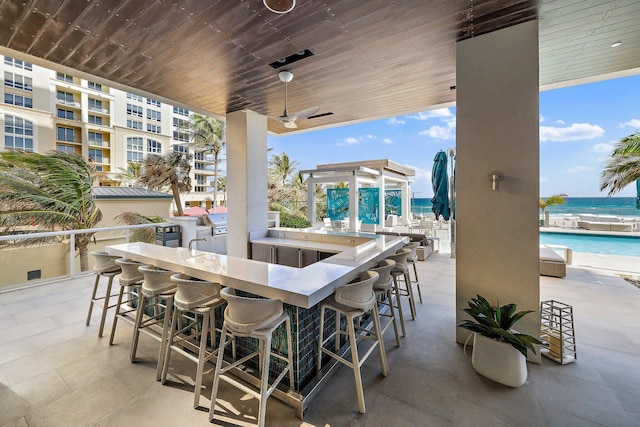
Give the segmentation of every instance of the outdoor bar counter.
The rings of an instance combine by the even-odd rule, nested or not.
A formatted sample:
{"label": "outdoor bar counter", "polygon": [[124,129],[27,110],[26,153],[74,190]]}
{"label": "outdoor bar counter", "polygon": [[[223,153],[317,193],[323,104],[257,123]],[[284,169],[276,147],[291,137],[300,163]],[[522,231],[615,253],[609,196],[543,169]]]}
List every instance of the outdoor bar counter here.
{"label": "outdoor bar counter", "polygon": [[[254,235],[250,242],[256,252],[261,246],[269,246],[271,253],[275,253],[275,248],[293,248],[301,253],[315,252],[323,254],[325,258],[301,268],[182,248],[174,248],[139,242],[107,246],[107,252],[169,270],[205,280],[216,282],[254,295],[282,300],[292,320],[294,355],[294,391],[277,391],[272,395],[297,408],[299,417],[317,391],[322,380],[332,369],[323,370],[322,378],[316,374],[319,330],[319,303],[334,292],[336,288],[357,278],[359,273],[373,267],[379,261],[403,246],[409,238],[405,237],[356,233],[336,233],[306,229],[284,229],[280,228]],[[274,344],[280,343],[286,350],[286,339],[274,336]],[[222,318],[221,314],[215,314],[221,327]]]}

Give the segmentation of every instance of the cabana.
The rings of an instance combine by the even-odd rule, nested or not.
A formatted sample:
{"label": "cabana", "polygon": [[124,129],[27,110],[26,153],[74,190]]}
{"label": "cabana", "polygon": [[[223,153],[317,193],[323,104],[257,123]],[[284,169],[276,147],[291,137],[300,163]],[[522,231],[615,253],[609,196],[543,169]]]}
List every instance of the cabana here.
{"label": "cabana", "polygon": [[[304,170],[300,172],[308,175],[308,219],[314,224],[316,217],[316,185],[327,185],[327,215],[333,221],[343,221],[351,232],[360,231],[382,231],[388,216],[390,225],[408,225],[410,221],[410,184],[409,177],[415,176],[415,171],[387,159],[374,160],[318,165],[312,170]],[[347,187],[336,187],[340,183],[346,183]]]}

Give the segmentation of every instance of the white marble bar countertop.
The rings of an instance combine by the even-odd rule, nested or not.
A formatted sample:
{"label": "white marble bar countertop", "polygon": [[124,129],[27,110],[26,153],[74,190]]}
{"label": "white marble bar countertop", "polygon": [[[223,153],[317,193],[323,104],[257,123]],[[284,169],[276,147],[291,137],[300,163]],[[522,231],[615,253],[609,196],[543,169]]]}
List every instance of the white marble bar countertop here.
{"label": "white marble bar countertop", "polygon": [[[105,248],[109,253],[202,279],[217,282],[230,287],[268,298],[276,298],[293,305],[305,308],[311,308],[333,293],[336,288],[356,278],[360,272],[372,267],[375,263],[403,246],[408,238],[404,237],[353,233],[342,236],[332,236],[327,238],[336,244],[333,248],[342,251],[335,255],[301,269],[242,258],[183,248],[174,248],[140,242],[114,245]],[[305,231],[308,239],[299,240],[300,235],[295,235],[296,241],[313,245],[314,237],[314,231]],[[270,239],[281,240],[278,238],[262,237],[260,241],[266,243]],[[287,237],[294,235],[293,231],[287,231]],[[341,244],[340,239],[344,239],[345,243]],[[307,248],[306,244],[298,247]]]}

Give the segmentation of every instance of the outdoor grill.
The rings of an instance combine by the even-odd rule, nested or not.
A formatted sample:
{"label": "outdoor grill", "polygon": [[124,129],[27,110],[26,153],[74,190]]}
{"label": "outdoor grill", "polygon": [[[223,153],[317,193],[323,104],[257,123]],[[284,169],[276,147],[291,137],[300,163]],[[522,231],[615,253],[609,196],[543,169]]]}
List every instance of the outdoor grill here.
{"label": "outdoor grill", "polygon": [[211,236],[226,235],[227,233],[227,213],[211,213],[209,214],[202,215],[202,222],[204,226],[211,227]]}

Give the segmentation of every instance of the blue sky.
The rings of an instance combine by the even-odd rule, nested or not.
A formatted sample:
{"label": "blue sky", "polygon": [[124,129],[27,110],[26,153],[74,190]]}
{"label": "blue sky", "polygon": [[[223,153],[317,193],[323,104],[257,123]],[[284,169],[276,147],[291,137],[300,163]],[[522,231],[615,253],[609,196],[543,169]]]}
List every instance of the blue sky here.
{"label": "blue sky", "polygon": [[[599,192],[599,177],[606,157],[611,153],[614,143],[621,138],[640,130],[640,75],[540,92],[540,194],[544,197],[557,193],[564,193],[571,197],[603,197],[607,194]],[[416,177],[412,187],[416,198],[431,198],[433,194],[430,178],[433,159],[438,150],[455,147],[455,107],[447,108],[335,128],[280,137],[270,135],[267,142],[273,153],[285,152],[294,160],[299,162],[298,169],[313,169],[318,164],[387,158],[416,170]],[[635,197],[635,186],[629,186],[615,196]]]}

